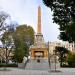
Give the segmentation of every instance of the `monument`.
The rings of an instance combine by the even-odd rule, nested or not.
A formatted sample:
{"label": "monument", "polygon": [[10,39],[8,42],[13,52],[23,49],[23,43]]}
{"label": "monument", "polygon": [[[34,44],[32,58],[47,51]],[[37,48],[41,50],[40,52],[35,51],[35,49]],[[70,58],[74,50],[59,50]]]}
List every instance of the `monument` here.
{"label": "monument", "polygon": [[39,5],[38,10],[38,19],[37,30],[37,34],[35,35],[34,44],[34,45],[30,47],[30,53],[31,59],[48,59],[48,48],[46,47],[46,43],[44,41],[43,34],[42,36],[41,29],[41,7]]}

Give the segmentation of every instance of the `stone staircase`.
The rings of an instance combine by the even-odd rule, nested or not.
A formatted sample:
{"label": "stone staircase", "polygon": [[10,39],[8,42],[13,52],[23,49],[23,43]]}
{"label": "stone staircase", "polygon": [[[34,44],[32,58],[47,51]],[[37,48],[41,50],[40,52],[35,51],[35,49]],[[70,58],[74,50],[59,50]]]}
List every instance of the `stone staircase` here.
{"label": "stone staircase", "polygon": [[49,70],[49,66],[48,61],[49,60],[41,59],[40,62],[37,62],[37,60],[29,60],[29,61],[26,66],[25,69],[26,70]]}

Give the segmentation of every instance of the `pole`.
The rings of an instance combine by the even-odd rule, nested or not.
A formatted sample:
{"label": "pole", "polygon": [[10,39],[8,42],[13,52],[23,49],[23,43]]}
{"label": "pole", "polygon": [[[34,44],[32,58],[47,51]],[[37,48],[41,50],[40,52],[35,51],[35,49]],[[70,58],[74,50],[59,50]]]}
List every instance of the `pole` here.
{"label": "pole", "polygon": [[54,52],[55,62],[55,72],[56,70],[56,51]]}
{"label": "pole", "polygon": [[51,70],[51,66],[50,57],[49,45],[49,41],[48,43],[48,61],[50,70]]}

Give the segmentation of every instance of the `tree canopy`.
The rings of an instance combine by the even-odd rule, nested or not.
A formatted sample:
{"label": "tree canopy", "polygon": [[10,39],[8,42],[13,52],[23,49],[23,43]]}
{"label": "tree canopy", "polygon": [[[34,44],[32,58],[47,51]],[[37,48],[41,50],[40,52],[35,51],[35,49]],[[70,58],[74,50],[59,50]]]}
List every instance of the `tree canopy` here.
{"label": "tree canopy", "polygon": [[8,28],[3,34],[1,40],[4,50],[5,51],[3,56],[6,57],[4,58],[6,59],[2,58],[3,59],[6,61],[6,65],[8,63],[10,55],[11,54],[14,47],[13,37],[12,36],[14,32],[14,26],[13,28],[11,24],[9,28],[8,26]]}
{"label": "tree canopy", "polygon": [[44,4],[50,8],[51,8],[51,11],[53,11],[53,22],[54,22],[59,25],[60,33],[60,39],[64,40],[65,41],[73,42],[74,41],[75,43],[75,37],[74,39],[75,35],[75,0],[43,0]]}
{"label": "tree canopy", "polygon": [[69,52],[68,57],[67,55],[66,61],[68,64],[68,66],[73,67],[75,67],[75,53]]}
{"label": "tree canopy", "polygon": [[[22,62],[24,56],[26,56],[26,58],[29,54],[29,50],[30,44],[31,46],[34,42],[34,31],[32,27],[30,26],[24,25],[20,25],[16,27],[16,29],[13,27],[12,26],[8,28],[9,29],[5,31],[1,39],[1,40],[3,44],[4,48],[6,48],[6,51],[8,51],[10,47],[12,48],[13,46],[14,49],[14,53],[13,51],[14,55],[14,60],[18,62]],[[12,53],[12,52],[11,51],[11,53]],[[7,57],[8,57],[8,56],[7,55]]]}
{"label": "tree canopy", "polygon": [[55,48],[55,52],[58,54],[60,62],[61,67],[62,66],[64,61],[66,60],[67,55],[69,52],[66,48],[57,46]]}
{"label": "tree canopy", "polygon": [[22,61],[24,56],[28,57],[29,53],[29,49],[30,45],[32,45],[34,42],[34,31],[32,27],[30,26],[25,25],[21,25],[17,27],[16,30],[13,35],[14,43],[15,46],[14,57],[17,62],[21,60]]}

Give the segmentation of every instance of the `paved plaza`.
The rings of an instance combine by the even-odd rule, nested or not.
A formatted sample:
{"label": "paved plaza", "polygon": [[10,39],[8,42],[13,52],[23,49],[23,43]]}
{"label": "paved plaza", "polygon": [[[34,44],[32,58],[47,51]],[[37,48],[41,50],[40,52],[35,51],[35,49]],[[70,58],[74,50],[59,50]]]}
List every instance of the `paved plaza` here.
{"label": "paved plaza", "polygon": [[39,64],[36,60],[31,60],[33,61],[29,61],[25,69],[13,68],[7,68],[6,70],[2,70],[5,68],[0,68],[0,75],[75,75],[75,68],[62,68],[58,69],[62,72],[51,72],[49,66],[48,65],[48,61],[46,60],[41,60]]}
{"label": "paved plaza", "polygon": [[50,72],[46,70],[47,71],[43,70],[45,71],[40,70],[42,71],[38,70],[27,70],[14,68],[8,68],[8,70],[6,71],[0,71],[0,75],[75,75],[75,69],[73,68],[70,69],[68,68],[61,69],[63,68],[59,69],[62,71],[60,72]]}

